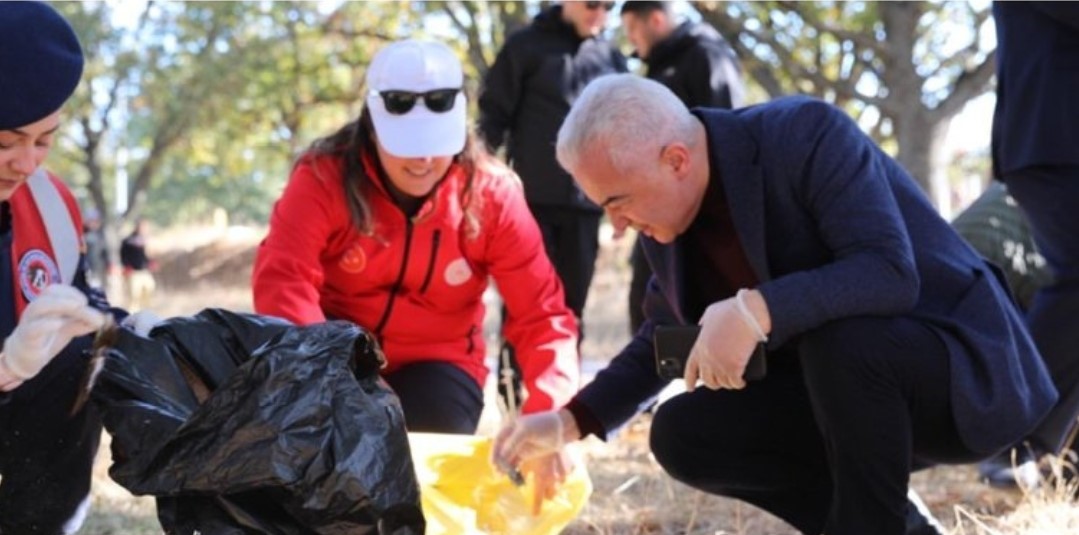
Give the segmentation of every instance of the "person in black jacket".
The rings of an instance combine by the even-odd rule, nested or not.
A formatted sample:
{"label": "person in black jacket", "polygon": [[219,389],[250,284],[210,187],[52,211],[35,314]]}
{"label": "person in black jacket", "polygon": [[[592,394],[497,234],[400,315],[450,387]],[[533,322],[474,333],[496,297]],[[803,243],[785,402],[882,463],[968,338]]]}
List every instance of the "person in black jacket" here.
{"label": "person in black jacket", "polygon": [[1060,394],[1060,402],[1030,436],[1025,447],[1017,448],[1021,456],[1037,457],[1041,453],[1062,453],[1075,447],[1065,442],[1075,429],[1079,408],[1079,263],[1079,117],[1079,55],[1079,5],[1068,2],[994,2],[993,11],[997,29],[997,98],[992,133],[993,176],[1003,181],[1029,220],[1037,246],[1048,265],[1054,281],[1039,290],[1027,315],[1028,326]]}
{"label": "person in black jacket", "polygon": [[138,219],[132,232],[121,241],[120,256],[128,302],[128,309],[132,311],[143,310],[148,304],[156,288],[156,284],[153,273],[156,268],[156,264],[147,254],[146,250],[148,233],[146,220]]}
{"label": "person in black jacket", "polygon": [[627,71],[624,55],[600,36],[613,2],[589,2],[557,4],[539,13],[530,25],[510,35],[487,74],[478,101],[480,134],[492,152],[505,145],[507,160],[522,179],[528,204],[543,233],[546,251],[563,282],[567,304],[581,320],[598,250],[598,232],[601,210],[584,196],[555,159],[554,146],[557,132],[576,97],[590,81],[601,75]]}
{"label": "person in black jacket", "polygon": [[[510,35],[487,73],[478,100],[479,113],[478,132],[492,153],[505,146],[507,160],[523,181],[527,204],[542,232],[545,250],[563,284],[566,304],[577,317],[581,341],[585,333],[583,313],[599,247],[597,238],[602,211],[584,196],[570,176],[556,161],[554,149],[557,132],[576,97],[590,81],[604,74],[627,71],[625,58],[617,49],[600,36],[614,2],[572,1],[550,7],[539,13],[530,25]],[[499,393],[510,410],[515,410],[517,395],[509,396],[509,390],[519,392],[520,371],[511,345],[502,344],[499,361]]]}
{"label": "person in black jacket", "polygon": [[[663,84],[690,108],[705,107],[731,109],[745,104],[744,87],[739,65],[733,50],[718,32],[709,24],[686,21],[677,24],[669,1],[626,1],[621,10],[622,26],[627,38],[635,49],[635,53],[647,66],[646,76]],[[632,276],[629,297],[630,330],[635,334],[643,322],[642,302],[651,272],[638,239],[631,256]]]}

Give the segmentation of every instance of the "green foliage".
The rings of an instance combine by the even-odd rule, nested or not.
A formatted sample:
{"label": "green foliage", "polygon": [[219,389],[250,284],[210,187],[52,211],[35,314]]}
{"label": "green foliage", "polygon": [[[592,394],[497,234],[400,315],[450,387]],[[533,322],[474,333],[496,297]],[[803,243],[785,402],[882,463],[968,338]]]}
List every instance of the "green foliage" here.
{"label": "green foliage", "polygon": [[[426,37],[446,40],[464,59],[469,95],[476,96],[483,76],[509,32],[526,25],[542,2],[482,2],[473,0],[360,2],[267,1],[224,2],[108,0],[85,2],[55,2],[79,34],[88,59],[83,83],[66,108],[67,125],[48,165],[71,182],[84,203],[110,215],[120,204],[124,213],[106,225],[119,225],[143,212],[160,223],[183,222],[222,207],[240,219],[264,222],[294,160],[315,139],[329,134],[360,113],[364,70],[374,52],[388,41],[406,37]],[[962,3],[886,4],[832,1],[812,3],[766,2],[700,2],[692,5],[736,45],[761,97],[796,92],[819,95],[857,115],[878,113],[875,135],[883,141],[894,137],[893,112],[911,103],[895,77],[905,73],[917,78],[916,105],[932,111],[952,111],[962,80],[988,61],[988,52],[971,43],[957,42],[955,35],[971,35],[986,22],[986,9]],[[908,31],[888,21],[903,20],[913,9],[916,16]]]}

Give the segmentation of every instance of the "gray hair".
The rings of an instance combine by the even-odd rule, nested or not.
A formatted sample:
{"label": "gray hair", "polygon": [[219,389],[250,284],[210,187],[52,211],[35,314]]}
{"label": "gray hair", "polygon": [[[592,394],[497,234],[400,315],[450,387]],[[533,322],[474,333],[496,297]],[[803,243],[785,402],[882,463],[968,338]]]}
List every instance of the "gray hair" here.
{"label": "gray hair", "polygon": [[596,151],[603,151],[616,171],[625,172],[635,168],[646,169],[653,165],[663,147],[675,141],[693,146],[695,128],[699,124],[682,101],[660,83],[633,74],[614,74],[600,77],[589,83],[572,106],[558,133],[555,155],[561,165],[572,172],[586,156],[596,157]]}

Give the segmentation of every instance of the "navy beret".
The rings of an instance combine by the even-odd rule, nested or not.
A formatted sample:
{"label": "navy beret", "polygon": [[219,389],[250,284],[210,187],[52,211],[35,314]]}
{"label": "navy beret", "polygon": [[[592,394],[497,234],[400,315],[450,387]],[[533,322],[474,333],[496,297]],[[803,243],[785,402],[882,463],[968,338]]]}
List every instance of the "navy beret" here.
{"label": "navy beret", "polygon": [[13,2],[0,2],[0,130],[12,129],[31,124],[58,110],[74,91],[78,84],[83,70],[83,54],[77,38],[70,25],[53,7],[39,1],[17,1]]}

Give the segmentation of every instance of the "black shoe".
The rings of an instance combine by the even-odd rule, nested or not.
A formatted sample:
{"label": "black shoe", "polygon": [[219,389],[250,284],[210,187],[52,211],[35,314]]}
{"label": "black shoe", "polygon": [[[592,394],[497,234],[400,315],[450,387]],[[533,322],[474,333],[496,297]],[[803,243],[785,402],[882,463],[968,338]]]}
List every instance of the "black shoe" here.
{"label": "black shoe", "polygon": [[1025,446],[1007,450],[978,464],[979,477],[989,485],[996,488],[1017,489],[1015,488],[1034,489],[1040,484],[1042,477],[1034,454]]}
{"label": "black shoe", "polygon": [[945,531],[943,527],[933,515],[917,493],[913,489],[909,489],[906,520],[906,535],[944,535]]}

